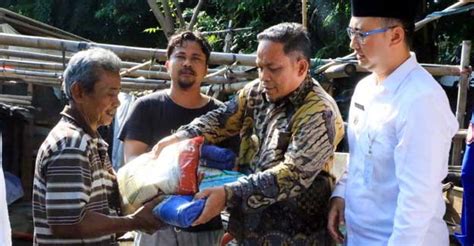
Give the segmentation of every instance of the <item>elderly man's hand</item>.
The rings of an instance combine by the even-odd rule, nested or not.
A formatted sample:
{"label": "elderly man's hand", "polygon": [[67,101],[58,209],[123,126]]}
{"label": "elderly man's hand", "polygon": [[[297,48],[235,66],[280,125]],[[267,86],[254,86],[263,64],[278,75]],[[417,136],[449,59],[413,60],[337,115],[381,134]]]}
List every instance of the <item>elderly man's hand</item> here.
{"label": "elderly man's hand", "polygon": [[340,225],[344,225],[345,221],[344,212],[345,206],[345,202],[343,198],[337,197],[335,197],[331,199],[330,206],[330,210],[328,216],[328,223],[327,228],[331,236],[336,242],[340,244],[343,243],[344,239],[344,235],[339,231],[339,227]]}
{"label": "elderly man's hand", "polygon": [[166,196],[162,195],[157,196],[150,201],[146,203],[141,207],[133,214],[131,215],[132,219],[136,225],[136,228],[141,231],[145,232],[149,234],[153,234],[157,230],[164,224],[153,215],[152,211],[154,207],[158,205]]}
{"label": "elderly man's hand", "polygon": [[158,143],[153,146],[151,153],[153,154],[154,158],[157,158],[163,149],[168,146],[175,143],[179,142],[185,139],[180,139],[175,135],[171,135],[161,139]]}
{"label": "elderly man's hand", "polygon": [[223,186],[216,187],[210,188],[196,194],[195,197],[196,199],[207,198],[204,209],[199,218],[194,221],[192,225],[195,226],[206,223],[218,215],[223,211],[225,207],[226,199],[225,191]]}

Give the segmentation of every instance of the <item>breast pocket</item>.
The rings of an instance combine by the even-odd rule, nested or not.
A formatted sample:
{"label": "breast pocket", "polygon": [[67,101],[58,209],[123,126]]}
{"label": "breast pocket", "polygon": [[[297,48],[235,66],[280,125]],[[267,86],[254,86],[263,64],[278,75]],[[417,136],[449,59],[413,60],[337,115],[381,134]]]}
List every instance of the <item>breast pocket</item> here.
{"label": "breast pocket", "polygon": [[389,123],[383,122],[379,122],[377,128],[372,128],[366,138],[367,145],[363,148],[364,158],[364,168],[363,172],[364,182],[370,188],[374,183],[381,182],[388,178],[387,173],[391,173],[389,170],[393,169],[392,165],[394,156],[394,149],[397,141],[393,129]]}
{"label": "breast pocket", "polygon": [[269,144],[269,148],[272,149],[286,150],[289,144],[290,136],[291,138],[291,133],[287,131],[275,129],[273,132],[270,143]]}

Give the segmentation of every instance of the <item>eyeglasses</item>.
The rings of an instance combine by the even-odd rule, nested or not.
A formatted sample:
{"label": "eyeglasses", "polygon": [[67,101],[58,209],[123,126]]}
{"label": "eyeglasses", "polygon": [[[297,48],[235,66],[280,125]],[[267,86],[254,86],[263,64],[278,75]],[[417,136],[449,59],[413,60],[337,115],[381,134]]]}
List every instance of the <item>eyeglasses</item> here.
{"label": "eyeglasses", "polygon": [[348,35],[351,40],[355,37],[358,43],[363,45],[364,43],[365,45],[365,39],[369,36],[380,33],[383,33],[397,26],[391,26],[389,27],[375,29],[365,32],[357,31],[359,30],[354,30],[353,28],[349,27],[348,26],[346,30]]}

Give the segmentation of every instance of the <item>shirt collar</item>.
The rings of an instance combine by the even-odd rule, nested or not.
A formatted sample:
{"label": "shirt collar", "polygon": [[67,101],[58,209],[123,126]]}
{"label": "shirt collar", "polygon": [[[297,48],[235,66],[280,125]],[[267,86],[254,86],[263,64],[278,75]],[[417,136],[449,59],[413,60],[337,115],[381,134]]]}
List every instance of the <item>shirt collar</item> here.
{"label": "shirt collar", "polygon": [[68,105],[66,105],[61,113],[62,116],[68,118],[68,119],[73,121],[77,126],[81,128],[88,134],[94,138],[98,138],[99,134],[90,127],[86,122],[82,114],[76,109]]}
{"label": "shirt collar", "polygon": [[385,90],[389,92],[394,92],[398,89],[401,84],[401,82],[405,80],[408,75],[412,70],[416,68],[417,64],[418,64],[417,61],[415,53],[411,52],[410,53],[410,57],[391,73],[383,82],[380,86]]}

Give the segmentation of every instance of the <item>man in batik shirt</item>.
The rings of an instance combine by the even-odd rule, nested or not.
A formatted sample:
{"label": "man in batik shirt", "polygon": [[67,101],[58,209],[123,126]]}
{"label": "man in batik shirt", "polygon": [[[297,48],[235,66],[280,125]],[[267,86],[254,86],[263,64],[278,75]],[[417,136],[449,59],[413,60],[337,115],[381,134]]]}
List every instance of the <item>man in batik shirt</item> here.
{"label": "man in batik shirt", "polygon": [[309,74],[311,50],[309,37],[304,27],[295,23],[283,23],[269,28],[258,35],[257,63],[259,79],[249,84],[224,106],[196,119],[190,124],[179,129],[177,133],[161,140],[154,148],[158,154],[163,147],[186,138],[202,135],[210,142],[218,142],[226,138],[240,134],[241,142],[238,163],[240,170],[249,175],[232,184],[208,189],[197,194],[197,198],[208,197],[204,211],[194,224],[204,223],[218,214],[226,207],[230,213],[229,231],[241,245],[280,245],[298,243],[314,245],[331,245],[331,240],[326,231],[326,217],[328,210],[328,202],[335,179],[331,172],[334,161],[334,149],[343,136],[343,126],[340,114],[334,101]]}

